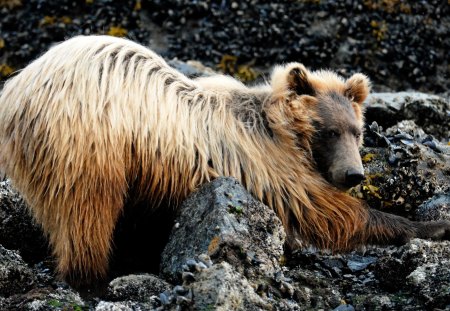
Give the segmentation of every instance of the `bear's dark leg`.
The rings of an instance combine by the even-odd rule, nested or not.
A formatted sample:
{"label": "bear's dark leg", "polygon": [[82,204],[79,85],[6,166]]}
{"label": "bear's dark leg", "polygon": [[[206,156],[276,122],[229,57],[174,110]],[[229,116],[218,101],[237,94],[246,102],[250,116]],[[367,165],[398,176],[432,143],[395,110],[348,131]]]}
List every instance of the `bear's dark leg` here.
{"label": "bear's dark leg", "polygon": [[403,244],[414,238],[419,238],[437,240],[450,240],[450,221],[443,220],[441,221],[419,222],[415,222],[399,216],[381,212],[377,210],[369,209],[368,214],[368,219],[364,231],[359,236],[362,240],[366,240],[366,243],[379,244]]}

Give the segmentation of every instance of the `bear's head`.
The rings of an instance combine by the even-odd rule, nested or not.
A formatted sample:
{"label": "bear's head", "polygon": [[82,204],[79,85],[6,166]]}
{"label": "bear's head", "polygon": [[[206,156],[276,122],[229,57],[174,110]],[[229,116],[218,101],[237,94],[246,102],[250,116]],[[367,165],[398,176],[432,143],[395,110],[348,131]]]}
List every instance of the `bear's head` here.
{"label": "bear's head", "polygon": [[329,182],[341,189],[347,189],[360,183],[364,178],[364,172],[359,151],[363,138],[363,116],[362,105],[370,90],[370,81],[365,75],[357,73],[346,80],[331,71],[324,70],[312,72],[306,69],[301,63],[291,63],[285,66],[275,68],[272,77],[271,87],[276,97],[283,100],[288,108],[289,114],[292,118],[291,126],[302,138],[302,133],[313,133],[306,137],[318,169]]}

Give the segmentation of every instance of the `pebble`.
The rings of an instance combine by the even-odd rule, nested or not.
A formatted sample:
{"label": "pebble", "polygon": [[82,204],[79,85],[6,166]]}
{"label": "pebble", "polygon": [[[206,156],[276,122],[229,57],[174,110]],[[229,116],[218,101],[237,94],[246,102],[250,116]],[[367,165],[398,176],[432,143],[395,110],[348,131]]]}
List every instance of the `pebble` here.
{"label": "pebble", "polygon": [[376,262],[378,260],[374,257],[369,257],[357,256],[355,255],[350,258],[347,262],[347,267],[353,272],[363,270],[369,266],[370,265]]}
{"label": "pebble", "polygon": [[199,261],[206,265],[207,268],[210,268],[213,264],[212,260],[211,259],[208,255],[204,254],[200,254],[198,257]]}
{"label": "pebble", "polygon": [[182,274],[182,280],[187,283],[189,284],[190,283],[194,281],[195,281],[195,277],[193,273],[184,271]]}

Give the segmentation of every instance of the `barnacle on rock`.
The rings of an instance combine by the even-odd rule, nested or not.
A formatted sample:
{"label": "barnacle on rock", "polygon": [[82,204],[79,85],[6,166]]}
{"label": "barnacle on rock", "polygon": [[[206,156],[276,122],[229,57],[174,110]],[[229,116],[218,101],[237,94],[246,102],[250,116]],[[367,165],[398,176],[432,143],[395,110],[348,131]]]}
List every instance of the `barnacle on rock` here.
{"label": "barnacle on rock", "polygon": [[361,184],[350,189],[348,193],[353,196],[361,199],[365,199],[367,201],[376,201],[379,205],[384,206],[385,202],[380,192],[380,188],[374,184],[378,184],[377,181],[378,179],[384,177],[379,173],[375,173],[377,174],[367,175],[365,180]]}
{"label": "barnacle on rock", "polygon": [[366,0],[362,3],[371,10],[380,11],[386,12],[391,14],[400,12],[406,14],[411,14],[412,10],[410,4],[404,2],[400,0]]}
{"label": "barnacle on rock", "polygon": [[0,0],[0,8],[2,7],[6,7],[10,9],[14,8],[15,7],[23,5],[21,4],[23,3],[19,0]]}
{"label": "barnacle on rock", "polygon": [[376,41],[381,41],[385,39],[388,31],[388,29],[387,25],[385,21],[377,22],[379,21],[372,20],[370,24],[373,29],[372,31],[372,35],[378,40]]}
{"label": "barnacle on rock", "polygon": [[72,18],[71,18],[68,16],[64,16],[60,18],[60,21],[64,24],[71,24],[72,22]]}
{"label": "barnacle on rock", "polygon": [[257,72],[248,65],[239,65],[238,68],[236,75],[236,77],[245,82],[246,81],[251,81],[255,80],[258,75]]}
{"label": "barnacle on rock", "polygon": [[133,10],[136,11],[137,11],[141,10],[142,6],[142,5],[140,0],[137,0],[135,3]]}
{"label": "barnacle on rock", "polygon": [[41,20],[39,24],[39,26],[53,25],[56,21],[56,17],[54,16],[44,16]]}
{"label": "barnacle on rock", "polygon": [[219,236],[216,236],[212,238],[208,246],[208,254],[210,255],[216,253],[218,251],[220,243],[221,240]]}
{"label": "barnacle on rock", "polygon": [[371,162],[371,161],[375,159],[377,155],[373,153],[369,153],[365,155],[362,158],[362,162],[365,163]]}
{"label": "barnacle on rock", "polygon": [[237,57],[232,55],[224,54],[226,55],[223,55],[220,62],[217,66],[221,72],[228,74],[233,75],[234,75],[237,61]]}
{"label": "barnacle on rock", "polygon": [[258,73],[251,67],[253,62],[245,64],[238,65],[238,58],[235,56],[226,54],[222,56],[220,63],[217,66],[223,73],[231,75],[240,80],[244,82],[253,81],[258,77]]}
{"label": "barnacle on rock", "polygon": [[14,71],[14,69],[8,65],[6,64],[0,64],[0,77],[6,77],[13,73]]}
{"label": "barnacle on rock", "polygon": [[108,35],[118,37],[125,37],[128,33],[128,31],[124,28],[120,26],[111,26],[107,33]]}

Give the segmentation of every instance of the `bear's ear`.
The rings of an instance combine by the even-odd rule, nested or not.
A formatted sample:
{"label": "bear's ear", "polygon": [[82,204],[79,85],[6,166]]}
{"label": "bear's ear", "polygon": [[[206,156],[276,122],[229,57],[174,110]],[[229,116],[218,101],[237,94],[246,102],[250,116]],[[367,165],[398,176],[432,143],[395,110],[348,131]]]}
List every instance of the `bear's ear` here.
{"label": "bear's ear", "polygon": [[362,104],[368,95],[370,91],[370,81],[367,76],[360,73],[357,73],[352,76],[346,81],[344,95],[351,100],[359,104]]}
{"label": "bear's ear", "polygon": [[313,96],[315,95],[315,91],[308,77],[309,73],[303,65],[299,64],[299,65],[292,67],[289,71],[287,79],[288,87],[289,90],[294,91],[298,95],[306,95]]}

